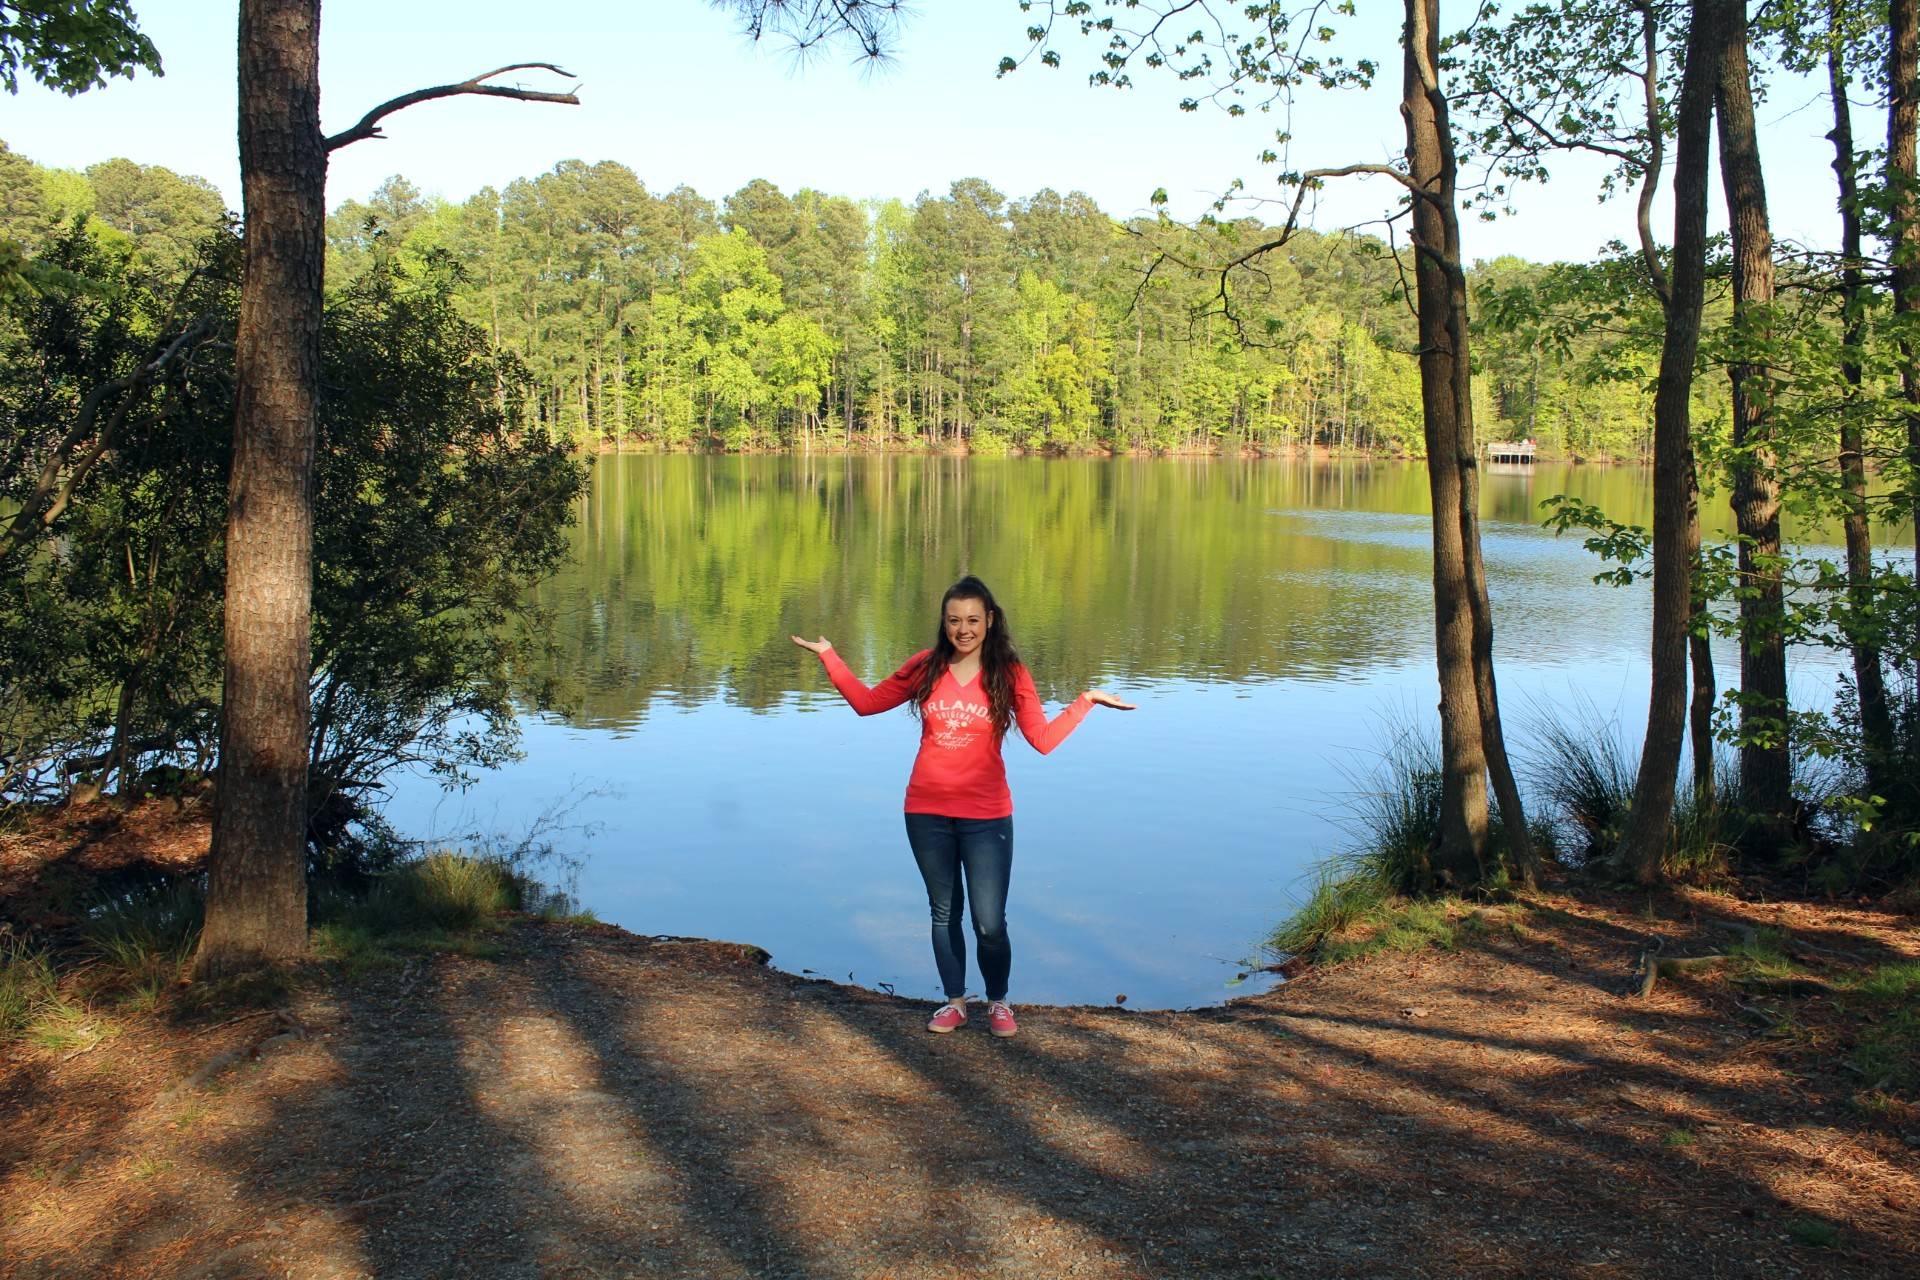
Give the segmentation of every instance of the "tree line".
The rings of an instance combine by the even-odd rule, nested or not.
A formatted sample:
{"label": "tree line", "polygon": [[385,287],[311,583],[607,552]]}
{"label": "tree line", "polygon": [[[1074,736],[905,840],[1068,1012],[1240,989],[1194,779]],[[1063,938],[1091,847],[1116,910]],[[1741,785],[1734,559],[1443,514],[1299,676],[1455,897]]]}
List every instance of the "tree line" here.
{"label": "tree line", "polygon": [[[426,196],[399,174],[329,216],[329,280],[338,285],[383,259],[412,270],[453,262],[462,312],[532,372],[528,415],[589,447],[719,448],[963,448],[977,453],[1126,451],[1418,453],[1422,446],[1413,318],[1388,244],[1374,236],[1305,234],[1246,272],[1238,327],[1195,316],[1214,285],[1206,272],[1160,267],[1145,290],[1142,275],[1169,246],[1191,258],[1227,254],[1257,243],[1268,231],[1255,219],[1216,219],[1190,226],[1148,217],[1118,222],[1084,194],[1044,190],[1012,200],[980,178],[956,180],[945,194],[867,201],[755,180],[717,202],[685,187],[654,194],[622,163],[569,161],[456,203]],[[1633,458],[1646,452],[1651,403],[1642,380],[1592,377],[1580,358],[1599,358],[1599,339],[1547,349],[1510,330],[1488,334],[1482,411],[1494,429],[1563,456]],[[1546,268],[1505,258],[1473,270],[1476,286],[1519,288]]]}

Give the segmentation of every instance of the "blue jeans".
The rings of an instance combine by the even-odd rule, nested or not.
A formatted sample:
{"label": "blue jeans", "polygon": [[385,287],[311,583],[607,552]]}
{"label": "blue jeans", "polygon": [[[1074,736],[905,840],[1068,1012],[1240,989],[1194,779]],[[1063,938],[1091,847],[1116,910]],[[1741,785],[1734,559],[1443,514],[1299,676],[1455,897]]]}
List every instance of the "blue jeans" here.
{"label": "blue jeans", "polygon": [[907,812],[905,819],[908,839],[928,892],[933,952],[947,998],[960,998],[965,992],[966,951],[961,918],[967,897],[971,896],[971,914],[977,941],[977,957],[989,1001],[1006,998],[1011,964],[1011,951],[1005,916],[1013,847],[1012,818],[970,819]]}

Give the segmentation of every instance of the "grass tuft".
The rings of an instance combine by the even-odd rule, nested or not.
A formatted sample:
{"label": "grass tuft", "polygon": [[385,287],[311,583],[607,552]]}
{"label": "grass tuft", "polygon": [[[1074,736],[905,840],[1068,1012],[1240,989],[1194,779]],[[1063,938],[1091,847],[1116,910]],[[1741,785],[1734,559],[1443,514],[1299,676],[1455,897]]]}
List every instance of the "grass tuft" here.
{"label": "grass tuft", "polygon": [[1359,859],[1338,859],[1323,865],[1316,870],[1314,884],[1303,903],[1275,929],[1267,944],[1275,951],[1293,955],[1311,953],[1330,937],[1347,933],[1374,914],[1394,896],[1391,887]]}
{"label": "grass tuft", "polygon": [[403,864],[380,878],[365,899],[334,898],[328,905],[338,912],[338,920],[371,935],[418,934],[437,931],[468,932],[491,925],[500,913],[519,909],[528,898],[529,883],[501,861],[441,850]]}
{"label": "grass tuft", "polygon": [[1839,1241],[1839,1230],[1831,1223],[1817,1218],[1799,1217],[1788,1220],[1785,1224],[1786,1233],[1795,1243],[1803,1246],[1822,1249],[1835,1247]]}
{"label": "grass tuft", "polygon": [[1877,966],[1851,983],[1861,1024],[1850,1061],[1871,1092],[1920,1093],[1920,962],[1908,961]]}
{"label": "grass tuft", "polygon": [[10,1038],[24,1031],[43,1015],[63,1004],[56,973],[49,955],[8,930],[0,928],[0,1039]]}
{"label": "grass tuft", "polygon": [[204,888],[192,879],[153,879],[125,886],[96,897],[87,907],[82,930],[89,947],[109,969],[130,981],[138,1001],[152,1005],[166,986],[176,980],[196,947],[204,918]]}
{"label": "grass tuft", "polygon": [[[1553,833],[1554,842],[1577,865],[1600,866],[1612,859],[1628,826],[1637,779],[1637,755],[1619,739],[1617,727],[1590,709],[1570,721],[1553,714],[1536,716],[1530,732],[1532,747],[1524,766],[1525,779],[1539,799],[1536,825]],[[1725,880],[1734,854],[1737,820],[1726,807],[1701,800],[1684,779],[1676,794],[1669,846],[1663,857],[1664,877],[1675,882],[1704,885]]]}

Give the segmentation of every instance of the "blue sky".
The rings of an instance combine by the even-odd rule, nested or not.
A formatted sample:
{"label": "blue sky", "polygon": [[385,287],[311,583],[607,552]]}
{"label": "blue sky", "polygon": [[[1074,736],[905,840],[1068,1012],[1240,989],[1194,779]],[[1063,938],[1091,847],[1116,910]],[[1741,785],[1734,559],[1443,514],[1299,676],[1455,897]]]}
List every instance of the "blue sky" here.
{"label": "blue sky", "polygon": [[[908,25],[895,63],[874,74],[834,52],[797,69],[788,53],[749,45],[732,19],[699,0],[551,0],[543,6],[487,0],[327,0],[322,24],[322,118],[330,131],[346,127],[371,105],[417,86],[456,80],[510,61],[553,60],[579,77],[580,108],[467,99],[421,105],[387,121],[388,140],[361,142],[333,156],[329,203],[364,195],[395,171],[449,199],[540,172],[562,158],[621,161],[659,192],[683,183],[716,200],[755,177],[862,198],[942,193],[956,177],[982,176],[1009,196],[1081,188],[1119,217],[1146,210],[1153,189],[1167,187],[1174,216],[1194,217],[1237,175],[1261,196],[1274,190],[1256,155],[1271,141],[1274,118],[1177,110],[1181,91],[1170,75],[1145,73],[1131,92],[1087,88],[1094,46],[1069,33],[1057,42],[1068,63],[1060,72],[1036,66],[996,79],[999,57],[1022,52],[1027,19],[1014,0],[926,0]],[[72,100],[29,86],[0,106],[0,139],[41,163],[75,168],[116,154],[208,177],[239,203],[234,131],[234,4],[217,0],[135,0],[136,11],[165,58],[166,76],[119,82]],[[1351,43],[1387,64],[1386,83],[1367,94],[1304,94],[1294,120],[1296,167],[1390,159],[1399,142],[1396,4],[1362,0]],[[1836,233],[1825,130],[1831,118],[1816,85],[1779,84],[1760,109],[1777,237],[1831,243]],[[1632,228],[1628,203],[1597,204],[1597,166],[1566,162],[1547,187],[1522,192],[1518,216],[1466,227],[1468,256],[1588,257]],[[1317,224],[1331,229],[1390,208],[1393,192],[1378,180],[1348,183],[1322,201]],[[1863,138],[1878,123],[1857,116]]]}

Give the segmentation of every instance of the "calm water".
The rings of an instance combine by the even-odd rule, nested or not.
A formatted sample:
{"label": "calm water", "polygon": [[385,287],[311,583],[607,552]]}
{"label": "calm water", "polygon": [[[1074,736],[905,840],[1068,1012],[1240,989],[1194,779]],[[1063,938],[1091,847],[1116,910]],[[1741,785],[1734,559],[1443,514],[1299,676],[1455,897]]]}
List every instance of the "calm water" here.
{"label": "calm water", "polygon": [[[1122,691],[1141,705],[1133,714],[1098,709],[1054,755],[1041,759],[1015,734],[1006,745],[1017,845],[1009,918],[1016,949],[1013,1000],[1180,1006],[1219,1000],[1290,902],[1310,864],[1344,844],[1343,811],[1393,720],[1429,718],[1434,701],[1426,481],[1419,464],[624,456],[601,459],[575,533],[573,563],[541,591],[557,618],[571,714],[526,720],[525,759],[449,796],[425,779],[400,779],[388,816],[413,835],[522,830],[557,802],[575,800],[561,842],[586,856],[579,892],[601,917],[635,930],[758,942],[781,967],[937,998],[922,890],[904,840],[900,804],[919,729],[904,709],[865,721],[853,715],[790,633],[825,634],[869,683],[930,641],[939,592],[965,570],[993,585],[1049,708],[1091,685]],[[1569,491],[1624,519],[1647,520],[1647,476],[1637,469],[1541,467],[1488,475],[1483,516],[1504,704],[1519,745],[1542,708],[1589,705],[1636,740],[1644,716],[1646,593],[1592,585],[1595,564],[1577,541],[1538,528],[1538,501]],[[1825,701],[1837,667],[1817,654],[1798,664],[1796,692]]]}

